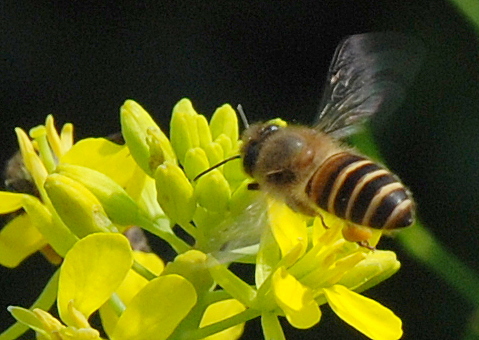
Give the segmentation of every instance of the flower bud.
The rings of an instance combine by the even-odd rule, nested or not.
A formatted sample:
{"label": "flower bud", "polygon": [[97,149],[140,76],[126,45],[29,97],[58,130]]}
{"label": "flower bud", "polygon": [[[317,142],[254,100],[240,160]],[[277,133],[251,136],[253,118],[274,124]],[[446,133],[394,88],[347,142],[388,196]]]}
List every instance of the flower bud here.
{"label": "flower bud", "polygon": [[[185,98],[177,103],[174,108],[170,124],[170,137],[171,143],[178,157],[179,161],[183,164],[186,153],[189,149],[200,146],[200,138],[198,132],[198,123],[197,114],[189,100]],[[205,130],[209,133],[209,129]]]}
{"label": "flower bud", "polygon": [[49,211],[45,205],[36,197],[28,195],[23,195],[23,206],[30,219],[32,224],[36,227],[46,240],[60,256],[64,257],[68,251],[75,243],[78,239],[72,232],[63,222],[63,221]]}
{"label": "flower bud", "polygon": [[221,173],[217,170],[213,170],[200,178],[195,188],[195,192],[199,205],[211,211],[221,213],[226,212],[231,195],[229,184]]}
{"label": "flower bud", "polygon": [[188,150],[185,156],[183,164],[184,170],[188,178],[192,180],[199,174],[210,167],[210,164],[207,157],[206,153],[203,148],[195,147]]}
{"label": "flower bud", "polygon": [[120,112],[121,116],[122,134],[135,160],[144,171],[151,176],[153,175],[157,165],[166,160],[175,162],[176,156],[168,139],[151,117],[139,104],[131,100],[127,100],[121,108]]}
{"label": "flower bud", "polygon": [[82,184],[68,177],[58,174],[50,174],[45,181],[45,189],[56,211],[65,224],[67,225],[74,234],[81,238],[89,234],[96,232],[110,232],[116,229],[108,218],[99,200]]}
{"label": "flower bud", "polygon": [[158,202],[165,213],[172,221],[181,224],[190,222],[194,214],[196,207],[196,201],[193,188],[191,184],[186,177],[184,173],[176,164],[170,162],[166,162],[157,168],[155,175],[157,191],[157,196]]}
{"label": "flower bud", "polygon": [[233,152],[233,146],[237,146],[238,141],[232,141],[229,137],[224,134],[220,134],[214,141],[215,143],[220,145],[223,151],[223,155],[227,156],[231,154],[237,153],[239,152]]}
{"label": "flower bud", "polygon": [[210,128],[212,133],[213,139],[216,139],[219,135],[224,134],[233,142],[237,141],[239,136],[238,127],[238,121],[236,113],[232,107],[228,104],[225,104],[217,109],[213,115],[210,122]]}
{"label": "flower bud", "polygon": [[143,213],[137,204],[128,194],[123,188],[109,177],[100,172],[85,167],[68,164],[62,164],[57,167],[56,172],[62,175],[72,179],[80,183],[88,189],[101,203],[111,221],[124,226],[131,225],[135,225],[142,226],[147,218],[146,214]]}
{"label": "flower bud", "polygon": [[206,265],[207,256],[203,253],[197,250],[190,250],[183,254],[178,255],[173,262],[168,263],[162,275],[174,274],[178,274],[185,278],[194,285],[198,294],[205,293],[211,289],[214,284],[213,278],[211,276]]}
{"label": "flower bud", "polygon": [[225,158],[223,150],[220,144],[213,142],[210,143],[204,146],[204,149],[208,158],[210,165],[215,165],[224,160]]}
{"label": "flower bud", "polygon": [[205,116],[197,114],[195,117],[198,134],[199,141],[199,145],[204,148],[212,142],[212,138],[211,131],[209,127],[208,122]]}

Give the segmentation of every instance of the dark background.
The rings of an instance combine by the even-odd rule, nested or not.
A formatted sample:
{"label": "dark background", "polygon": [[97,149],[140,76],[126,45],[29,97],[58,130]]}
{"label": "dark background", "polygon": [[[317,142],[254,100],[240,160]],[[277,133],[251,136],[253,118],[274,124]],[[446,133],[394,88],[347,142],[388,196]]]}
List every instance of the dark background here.
{"label": "dark background", "polygon": [[[250,120],[278,117],[304,123],[313,121],[325,73],[337,43],[345,36],[361,32],[393,30],[404,32],[423,40],[428,50],[428,56],[404,105],[381,126],[374,126],[378,142],[388,164],[414,192],[422,219],[442,242],[474,270],[478,269],[479,240],[478,236],[479,136],[477,129],[479,122],[479,64],[476,35],[465,19],[447,1],[342,1],[320,2],[269,1],[261,2],[237,1],[188,1],[169,2],[103,3],[84,1],[60,2],[12,1],[2,4],[0,68],[1,163],[5,162],[16,149],[14,126],[29,128],[44,122],[46,114],[53,113],[59,125],[68,122],[75,123],[77,138],[105,135],[119,130],[119,108],[125,99],[134,99],[143,105],[167,131],[172,106],[183,97],[190,98],[199,112],[209,115],[223,103],[242,104]],[[382,245],[397,252],[403,267],[394,277],[365,293],[392,309],[404,321],[405,339],[461,339],[474,308],[427,268],[417,263],[392,239]],[[5,329],[13,320],[5,310],[9,304],[27,306],[33,302],[53,270],[37,255],[15,270],[0,269],[0,329]],[[362,339],[361,335],[346,325],[325,306],[323,319],[318,326],[307,331],[286,330],[288,338]],[[260,325],[248,324],[246,338],[260,338]]]}

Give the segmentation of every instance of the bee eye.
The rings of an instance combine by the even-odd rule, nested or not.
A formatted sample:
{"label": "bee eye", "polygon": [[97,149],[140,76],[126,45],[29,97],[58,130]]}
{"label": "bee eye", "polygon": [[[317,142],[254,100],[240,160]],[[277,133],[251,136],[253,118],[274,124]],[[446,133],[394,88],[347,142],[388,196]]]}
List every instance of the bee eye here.
{"label": "bee eye", "polygon": [[273,124],[269,125],[267,125],[262,128],[259,132],[259,134],[263,140],[269,136],[271,134],[278,131],[280,128],[280,126]]}

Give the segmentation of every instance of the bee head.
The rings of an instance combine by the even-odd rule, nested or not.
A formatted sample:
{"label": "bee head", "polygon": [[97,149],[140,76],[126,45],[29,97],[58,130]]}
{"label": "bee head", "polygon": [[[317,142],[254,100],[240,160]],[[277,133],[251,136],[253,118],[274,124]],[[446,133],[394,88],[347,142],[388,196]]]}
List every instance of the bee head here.
{"label": "bee head", "polygon": [[250,125],[246,130],[245,130],[242,137],[243,145],[241,152],[243,160],[243,167],[246,173],[251,176],[255,167],[260,150],[262,148],[263,144],[270,136],[279,131],[282,127],[275,124],[261,123]]}

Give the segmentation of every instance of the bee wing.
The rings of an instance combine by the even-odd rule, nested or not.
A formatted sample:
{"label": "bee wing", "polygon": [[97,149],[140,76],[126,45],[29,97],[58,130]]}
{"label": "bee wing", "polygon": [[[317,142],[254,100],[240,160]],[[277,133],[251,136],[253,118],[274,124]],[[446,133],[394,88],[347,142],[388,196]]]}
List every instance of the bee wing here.
{"label": "bee wing", "polygon": [[378,113],[385,112],[391,112],[399,106],[403,99],[406,87],[410,84],[420,65],[424,51],[422,43],[417,40],[399,33],[388,32],[352,35],[344,39],[337,48],[329,69],[318,116],[316,128],[327,133],[331,133],[335,138],[343,138],[355,132],[365,120]]}

